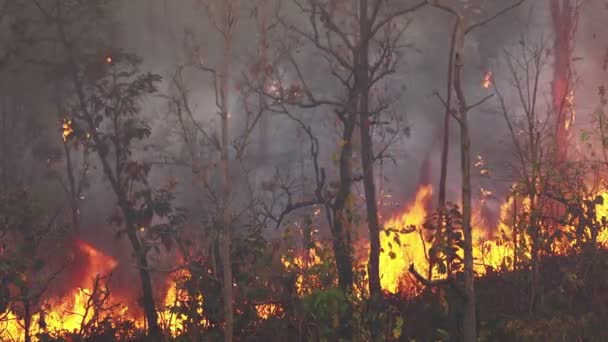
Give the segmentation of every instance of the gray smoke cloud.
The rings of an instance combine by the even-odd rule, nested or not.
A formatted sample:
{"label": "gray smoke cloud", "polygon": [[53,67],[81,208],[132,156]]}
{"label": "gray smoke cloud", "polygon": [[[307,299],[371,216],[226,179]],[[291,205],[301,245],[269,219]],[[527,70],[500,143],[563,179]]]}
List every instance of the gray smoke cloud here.
{"label": "gray smoke cloud", "polygon": [[[403,60],[397,74],[391,77],[391,92],[399,96],[391,111],[409,124],[411,135],[398,140],[391,150],[397,164],[383,163],[382,170],[386,177],[385,188],[402,202],[412,199],[421,178],[420,171],[426,160],[430,163],[428,179],[434,184],[438,182],[444,108],[433,92],[445,93],[449,42],[454,19],[436,9],[424,8],[411,16],[412,22],[403,39],[412,47],[403,51]],[[212,65],[219,61],[221,51],[219,38],[197,0],[130,0],[118,2],[114,14],[115,25],[113,35],[116,45],[145,59],[143,69],[157,73],[165,77],[160,93],[170,95],[172,91],[170,80],[179,65],[186,63],[191,56],[187,48],[189,36],[200,46],[205,61]],[[474,32],[467,41],[464,74],[465,90],[471,102],[483,98],[489,91],[481,88],[484,73],[491,70],[499,84],[506,84],[507,73],[501,58],[505,50],[513,51],[522,37],[533,43],[543,38],[550,46],[551,36],[550,15],[547,7],[548,1],[530,1]],[[244,186],[248,181],[255,186],[272,176],[275,167],[296,176],[303,174],[310,177],[310,163],[301,161],[308,154],[308,142],[293,122],[283,117],[268,116],[266,129],[268,150],[263,163],[257,151],[262,139],[260,132],[254,132],[247,163],[255,172],[235,178],[235,182]],[[475,177],[474,184],[477,190],[482,187],[494,191],[496,198],[487,205],[496,211],[513,179],[508,166],[512,159],[510,140],[503,118],[496,113],[497,103],[491,100],[471,113],[474,156],[481,154],[491,172],[490,177]],[[580,18],[575,56],[577,60],[575,64],[580,81],[577,93],[577,124],[588,125],[588,117],[597,102],[597,87],[605,76],[605,72],[599,73],[605,57],[608,37],[601,35],[606,12],[604,1],[587,1]],[[98,246],[124,262],[129,270],[124,272],[123,282],[129,284],[130,250],[124,241],[117,242],[104,222],[113,210],[115,201],[99,170],[94,170],[82,213],[87,225],[85,236],[95,241]],[[169,112],[166,100],[154,97],[146,102],[144,110],[153,120],[153,139],[150,149],[140,152],[143,158],[156,158],[160,155],[178,155],[184,151],[183,142],[176,133],[176,120]],[[197,119],[212,129],[218,122],[212,84],[208,75],[193,73],[186,75]],[[171,178],[179,180],[178,203],[196,212],[205,202],[189,168],[178,166],[157,166],[155,176],[159,183]],[[330,169],[338,139],[334,131],[332,113],[322,109],[300,113],[321,139],[323,163]],[[249,67],[256,50],[257,32],[250,18],[245,18],[237,34],[233,74],[238,75]],[[448,192],[450,201],[458,202],[460,194],[459,151],[459,136],[456,123],[452,122],[450,134],[450,167],[448,175]],[[327,78],[327,69],[310,48],[302,46],[305,74],[315,81],[319,91],[332,93],[337,91]],[[297,11],[290,0],[281,0],[283,15],[292,22],[304,25],[307,18]],[[484,10],[474,18],[480,18],[495,13],[505,6],[505,0],[477,1]],[[543,101],[547,98],[551,77],[549,56],[543,77]],[[238,129],[241,109],[235,100],[233,126]],[[513,94],[505,85],[505,94],[513,108],[517,107]],[[56,111],[51,108],[41,111],[47,113]],[[53,137],[44,136],[41,140],[45,141]]]}
{"label": "gray smoke cloud", "polygon": [[[438,177],[444,108],[438,99],[432,95],[436,91],[443,95],[445,90],[449,41],[454,19],[439,10],[428,7],[411,15],[412,23],[405,35],[405,39],[412,47],[403,51],[404,61],[395,78],[404,86],[395,110],[406,118],[412,135],[397,142],[392,151],[397,161],[396,166],[386,162],[383,169],[389,181],[386,186],[400,199],[411,199],[418,184],[420,168],[426,159],[430,160],[431,166],[430,180],[435,183]],[[126,49],[145,57],[146,67],[167,76],[187,57],[183,45],[185,32],[192,32],[202,45],[210,61],[216,61],[220,50],[217,37],[197,1],[134,0],[123,3],[118,13],[120,24],[119,42]],[[549,45],[551,36],[550,17],[546,1],[531,1],[487,24],[473,33],[466,42],[465,90],[472,103],[488,94],[480,85],[485,72],[491,70],[499,83],[508,76],[501,61],[505,50],[514,50],[522,36],[532,43],[544,38]],[[476,188],[483,187],[495,191],[498,202],[502,201],[504,192],[510,185],[509,163],[511,159],[510,141],[503,118],[495,112],[498,103],[491,100],[471,113],[474,155],[481,154],[492,172],[492,177],[475,179]],[[302,140],[294,139],[295,127],[289,121],[273,117],[269,122],[270,159],[272,164],[295,168],[298,160],[302,155]],[[587,56],[584,65],[595,71],[598,60],[597,44],[589,44],[588,33],[599,29],[597,22],[587,19],[590,14],[597,16],[601,1],[590,1],[581,17],[577,53]],[[192,87],[201,121],[209,120],[214,116],[213,91],[208,80],[193,77]],[[452,122],[450,134],[450,170],[448,178],[450,200],[457,202],[459,197],[459,136],[456,124]],[[255,50],[256,32],[249,23],[237,33],[237,70],[245,68]],[[335,148],[335,136],[330,133],[328,113],[317,112],[308,114],[318,133],[328,135],[323,139],[327,145],[325,159],[329,159]],[[486,17],[507,6],[504,1],[473,1],[483,11],[475,12],[473,19]],[[304,25],[306,19],[292,6],[290,1],[282,1],[283,15],[294,22]],[[319,62],[309,62],[306,74],[319,76]],[[260,167],[257,180],[270,176],[272,167]],[[551,75],[545,75],[544,85],[549,85]],[[586,67],[580,67],[580,73],[587,72]]]}

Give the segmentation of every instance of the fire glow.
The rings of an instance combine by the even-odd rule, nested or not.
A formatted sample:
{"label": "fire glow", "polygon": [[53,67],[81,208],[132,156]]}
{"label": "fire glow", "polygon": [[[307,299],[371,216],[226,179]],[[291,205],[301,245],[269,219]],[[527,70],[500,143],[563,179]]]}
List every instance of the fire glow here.
{"label": "fire glow", "polygon": [[493,75],[491,71],[487,71],[484,76],[482,82],[482,88],[487,89],[489,89],[492,85],[492,77]]}
{"label": "fire glow", "polygon": [[64,144],[71,137],[74,132],[74,130],[72,124],[72,120],[68,119],[64,119],[62,123],[62,137]]}
{"label": "fire glow", "polygon": [[[432,185],[423,185],[418,188],[414,201],[405,206],[404,211],[385,220],[381,240],[380,270],[382,287],[387,293],[411,295],[416,295],[422,287],[409,273],[408,269],[411,264],[422,274],[428,275],[435,280],[446,277],[430,269],[429,250],[431,246],[421,228],[429,214],[433,193]],[[33,316],[31,321],[30,334],[55,331],[79,331],[92,320],[96,313],[91,304],[92,294],[97,285],[95,280],[112,272],[118,265],[118,261],[106,255],[87,242],[78,239],[76,248],[86,259],[87,268],[83,283],[76,286],[66,295],[43,303],[43,310]],[[500,207],[500,222],[497,227],[486,227],[478,212],[474,214],[473,231],[474,270],[477,276],[484,276],[489,270],[505,271],[514,270],[515,251],[513,211],[515,198],[511,197]],[[188,270],[180,270],[167,280],[168,287],[158,312],[160,322],[167,333],[177,337],[183,330],[183,318],[170,308],[180,306],[186,295],[178,286],[178,279],[189,278]],[[296,270],[298,274],[295,286],[299,297],[307,296],[320,285],[315,275],[301,272],[321,263],[322,259],[316,254],[316,247],[298,254],[291,258],[283,257],[282,262],[286,270]],[[0,322],[0,334],[6,341],[23,342],[24,330],[23,319],[18,310],[9,310]],[[145,322],[141,315],[133,314],[125,304],[119,304],[122,299],[118,296],[110,301],[115,304],[115,315],[131,319],[138,328],[145,327]],[[256,305],[255,309],[259,318],[281,317],[283,313],[281,306],[274,303]],[[608,216],[608,192],[602,195],[604,202],[595,206],[598,218]],[[608,228],[598,233],[598,243],[604,246],[608,245]],[[562,253],[567,253],[570,241],[564,241],[555,249]],[[358,265],[366,266],[367,255],[361,255],[355,260]],[[519,200],[519,210],[528,210],[527,200]],[[367,245],[367,241],[361,240],[356,245]],[[198,300],[201,308],[204,297],[199,296]],[[529,258],[525,251],[519,258]]]}
{"label": "fire glow", "polygon": [[[406,206],[403,212],[384,221],[384,230],[381,234],[380,274],[382,287],[386,292],[395,294],[416,295],[422,287],[409,272],[409,266],[413,265],[421,274],[428,275],[435,281],[444,277],[435,270],[429,270],[429,250],[431,246],[421,228],[429,214],[433,192],[432,185],[421,185],[418,189],[414,200]],[[514,251],[518,249],[513,227],[518,224],[513,219],[514,198],[510,197],[500,207],[500,220],[497,227],[487,227],[478,208],[474,211],[473,224],[473,239],[474,269],[476,276],[484,276],[488,271],[501,272],[514,270],[517,258]],[[289,269],[295,266],[299,269],[307,269],[322,262],[312,249],[307,257],[297,257],[291,261],[283,260],[284,266]],[[315,283],[314,279],[306,279],[300,274],[296,283],[298,296],[304,296],[310,293]],[[596,206],[597,218],[608,217],[608,192],[602,195],[604,203]],[[603,246],[608,245],[608,229],[604,229],[598,235],[598,243]],[[560,254],[566,254],[571,246],[572,241],[564,241],[556,247]],[[519,210],[529,210],[528,199],[518,199]],[[367,262],[367,254],[363,253],[357,257],[357,264],[365,266]],[[520,251],[519,259],[530,259],[530,251]],[[520,244],[529,245],[528,237],[520,235]],[[368,241],[358,241],[356,246],[367,245]],[[489,190],[482,189],[486,196],[491,196]]]}
{"label": "fire glow", "polygon": [[[42,303],[40,311],[32,317],[29,331],[30,337],[40,333],[60,331],[81,332],[84,327],[92,323],[96,316],[94,301],[98,300],[93,296],[100,291],[100,284],[98,280],[109,275],[118,265],[118,261],[102,252],[83,240],[78,240],[75,247],[86,259],[86,273],[83,278],[83,283],[77,285],[66,295],[53,298]],[[0,335],[3,341],[22,342],[25,335],[25,329],[23,319],[19,309],[11,309],[0,319]],[[174,336],[182,329],[182,325],[178,317],[167,308],[173,306],[180,299],[180,295],[174,281],[166,292],[163,302],[163,309],[159,311],[159,316],[166,329]],[[131,319],[136,327],[141,328],[145,326],[144,320],[139,313],[130,312],[129,307],[121,303],[124,298],[109,298],[113,317],[122,317]]]}

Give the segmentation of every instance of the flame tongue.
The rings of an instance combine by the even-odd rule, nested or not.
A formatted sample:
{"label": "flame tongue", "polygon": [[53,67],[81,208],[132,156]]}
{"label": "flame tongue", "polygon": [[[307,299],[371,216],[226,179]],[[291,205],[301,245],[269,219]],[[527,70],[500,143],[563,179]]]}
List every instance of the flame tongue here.
{"label": "flame tongue", "polygon": [[[83,267],[83,272],[75,282],[71,284],[72,288],[68,294],[60,298],[55,298],[42,304],[43,310],[32,317],[32,324],[29,335],[33,336],[40,332],[61,330],[70,331],[78,331],[83,323],[90,319],[94,313],[92,308],[87,308],[89,297],[92,292],[95,277],[108,275],[119,263],[113,258],[106,255],[88,243],[82,240],[75,240],[75,247],[79,253],[76,257],[76,262]],[[10,310],[6,316],[4,321],[0,322],[0,331],[16,341],[20,341],[25,333],[20,315]],[[78,270],[81,266],[76,266]]]}
{"label": "flame tongue", "polygon": [[82,240],[78,240],[77,243],[78,250],[88,257],[87,268],[88,277],[87,281],[91,281],[97,276],[103,276],[109,274],[119,263],[113,258],[104,254],[98,250],[88,243]]}
{"label": "flame tongue", "polygon": [[387,221],[384,225],[385,233],[381,234],[381,244],[383,251],[380,256],[381,286],[388,292],[395,293],[399,290],[400,284],[410,264],[413,263],[420,269],[426,268],[426,246],[419,234],[406,232],[409,227],[413,226],[420,227],[426,219],[429,203],[432,199],[433,190],[431,185],[424,185],[419,188],[413,203],[408,206],[404,213]]}

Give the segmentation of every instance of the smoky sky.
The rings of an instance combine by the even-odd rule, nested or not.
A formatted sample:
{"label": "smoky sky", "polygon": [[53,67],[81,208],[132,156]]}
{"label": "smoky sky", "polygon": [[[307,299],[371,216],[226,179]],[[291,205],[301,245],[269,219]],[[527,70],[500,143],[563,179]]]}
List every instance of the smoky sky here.
{"label": "smoky sky", "polygon": [[[402,52],[403,59],[396,74],[390,78],[391,92],[398,97],[390,110],[409,126],[410,134],[397,141],[390,151],[396,161],[382,163],[382,185],[402,202],[411,200],[420,181],[422,165],[428,160],[430,166],[427,178],[435,185],[438,181],[442,123],[445,110],[433,92],[445,94],[449,44],[454,19],[439,10],[427,7],[410,16],[411,23],[403,38],[407,46]],[[171,94],[170,80],[176,69],[190,58],[186,43],[188,37],[200,45],[205,59],[212,64],[218,62],[221,54],[220,40],[197,0],[126,0],[118,2],[112,13],[114,23],[112,36],[118,46],[143,58],[144,64],[142,69],[160,74],[164,78],[160,94]],[[519,40],[524,39],[533,43],[544,39],[549,46],[551,39],[550,15],[547,7],[548,1],[530,1],[475,31],[467,38],[464,74],[464,89],[471,103],[489,94],[480,86],[486,71],[492,71],[496,81],[503,86],[507,99],[513,99],[507,85],[504,64],[501,59],[505,52],[515,50]],[[503,201],[506,190],[514,180],[509,169],[513,156],[505,120],[496,112],[498,104],[492,99],[471,113],[473,157],[483,155],[491,174],[487,177],[476,176],[473,183],[478,194],[481,187],[494,190],[496,198],[488,204],[495,209]],[[601,68],[606,52],[608,37],[602,34],[602,24],[608,14],[603,1],[587,1],[580,16],[575,52],[578,81],[576,107],[578,124],[588,124],[588,114],[595,108],[597,88],[606,76]],[[233,177],[243,188],[251,182],[255,188],[277,168],[294,176],[311,176],[310,161],[300,162],[308,153],[308,141],[293,122],[284,118],[273,116],[265,119],[269,154],[262,159],[256,152],[262,134],[254,131],[249,161],[255,171]],[[117,247],[116,238],[105,228],[106,219],[115,208],[113,198],[99,171],[93,171],[91,188],[87,192],[82,214],[88,226],[86,234],[122,260],[129,260],[128,246]],[[183,152],[183,142],[176,133],[176,122],[162,96],[146,100],[144,110],[153,121],[153,137],[143,157],[155,158]],[[211,129],[218,123],[212,84],[209,77],[192,72],[187,75],[196,117]],[[183,166],[172,167],[159,165],[155,174],[160,183],[170,178],[178,180],[178,202],[195,212],[206,200],[192,184],[194,180],[190,170]],[[324,110],[309,110],[300,113],[321,138],[323,164],[332,169],[331,159],[337,148],[337,137],[332,124],[334,118]],[[234,74],[238,75],[249,66],[255,54],[257,35],[255,27],[246,15],[236,35]],[[459,135],[456,123],[452,121],[450,135],[450,162],[448,176],[449,199],[458,203],[460,183]],[[325,71],[310,47],[303,47],[302,55],[307,57],[305,74],[313,76],[322,91],[332,92],[332,83],[323,81]],[[305,24],[307,19],[293,7],[291,0],[282,0],[282,16],[296,23]],[[477,1],[483,10],[475,18],[491,15],[505,6],[505,0]],[[543,101],[545,106],[551,79],[549,56],[543,78]],[[55,108],[38,108],[44,114],[58,118]],[[238,126],[239,108],[234,98],[234,125]],[[46,139],[51,139],[51,130],[42,130]]]}
{"label": "smoky sky", "polygon": [[[427,7],[410,16],[412,23],[404,37],[410,47],[403,51],[404,59],[396,76],[403,87],[396,109],[407,121],[410,127],[410,136],[401,140],[391,149],[398,164],[385,163],[383,170],[389,180],[387,187],[403,200],[411,199],[419,180],[420,169],[424,161],[429,159],[431,166],[430,181],[437,182],[441,134],[440,127],[444,113],[443,105],[433,96],[433,92],[445,93],[446,72],[449,41],[454,19],[439,10]],[[195,0],[174,1],[162,0],[134,0],[123,2],[118,12],[120,27],[119,42],[123,47],[144,57],[146,66],[166,76],[184,59],[183,40],[186,32],[195,32],[211,60],[218,58],[219,50],[217,38],[202,10]],[[506,74],[501,59],[505,51],[516,49],[519,40],[524,39],[532,43],[544,39],[549,46],[551,37],[550,14],[547,7],[548,1],[530,1],[477,30],[466,41],[465,91],[471,103],[489,93],[479,86],[486,71],[492,71],[498,82],[505,84]],[[505,122],[496,112],[497,102],[491,100],[471,113],[474,156],[482,154],[492,175],[475,179],[476,187],[495,188],[499,202],[511,181],[508,166],[512,157]],[[607,37],[601,37],[601,23],[606,14],[601,1],[588,1],[580,17],[575,56],[581,58],[575,63],[580,79],[585,79],[579,86],[583,90],[577,100],[578,122],[585,123],[584,113],[592,108],[594,89],[601,80],[595,75],[588,75],[600,65]],[[293,164],[302,153],[302,141],[294,137],[295,127],[285,120],[270,119],[271,162],[278,165]],[[450,134],[450,154],[449,191],[451,200],[457,201],[459,194],[459,137],[456,124],[452,123]],[[244,65],[255,48],[256,31],[247,24],[237,34],[237,64]],[[213,116],[214,111],[210,85],[202,81],[194,85],[199,91],[197,97],[201,117]],[[496,12],[507,5],[502,0],[472,2],[484,10],[474,18],[481,18]],[[283,14],[290,20],[303,22],[302,15],[289,5],[290,0],[283,0]],[[330,120],[318,120],[320,114],[310,115],[317,124],[320,134],[329,133],[325,125]],[[546,72],[543,76],[546,96],[550,79],[550,58],[547,58]]]}

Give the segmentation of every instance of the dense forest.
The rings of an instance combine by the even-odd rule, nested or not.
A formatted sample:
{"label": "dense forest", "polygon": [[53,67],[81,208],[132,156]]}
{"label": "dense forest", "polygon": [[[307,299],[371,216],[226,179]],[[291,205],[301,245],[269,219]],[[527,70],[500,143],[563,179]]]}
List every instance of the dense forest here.
{"label": "dense forest", "polygon": [[608,4],[599,0],[0,0],[0,340],[5,342],[204,341],[608,341],[608,215],[608,40],[603,25],[608,17]]}

